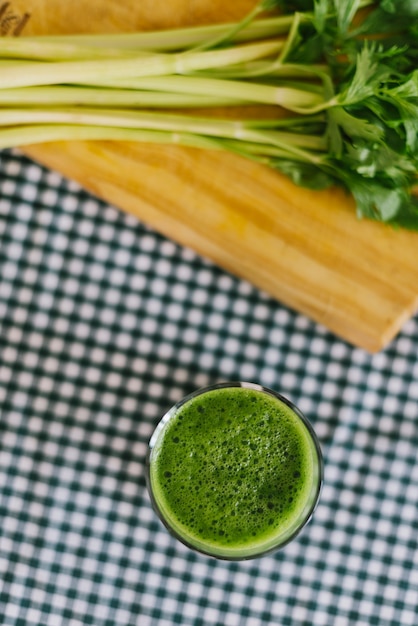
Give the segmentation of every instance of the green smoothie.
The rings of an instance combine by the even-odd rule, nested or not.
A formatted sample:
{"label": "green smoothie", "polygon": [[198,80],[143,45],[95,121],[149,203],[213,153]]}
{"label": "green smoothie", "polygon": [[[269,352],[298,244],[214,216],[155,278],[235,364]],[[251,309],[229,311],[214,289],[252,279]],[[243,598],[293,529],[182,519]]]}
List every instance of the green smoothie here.
{"label": "green smoothie", "polygon": [[321,454],[313,432],[306,420],[280,396],[251,383],[229,383],[197,392],[172,409],[158,427],[150,444],[148,475],[150,491],[154,505],[161,518],[171,532],[190,547],[219,558],[236,559],[250,558],[280,547],[296,534],[309,518],[318,498],[321,482]]}

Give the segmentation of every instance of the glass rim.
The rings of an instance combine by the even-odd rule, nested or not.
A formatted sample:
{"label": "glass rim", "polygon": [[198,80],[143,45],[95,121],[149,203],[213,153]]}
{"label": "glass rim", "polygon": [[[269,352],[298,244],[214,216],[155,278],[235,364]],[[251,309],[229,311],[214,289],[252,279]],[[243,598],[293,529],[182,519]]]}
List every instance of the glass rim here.
{"label": "glass rim", "polygon": [[[293,402],[279,392],[260,384],[246,381],[223,381],[199,388],[186,395],[170,407],[159,420],[149,440],[146,458],[146,484],[152,507],[165,527],[173,537],[192,550],[198,553],[221,560],[232,561],[242,561],[257,558],[277,551],[285,546],[295,538],[311,520],[319,501],[323,485],[324,475],[324,466],[323,457],[318,437],[309,420]],[[166,518],[155,497],[150,474],[153,449],[164,427],[176,414],[181,407],[195,398],[206,393],[218,390],[224,388],[238,388],[249,389],[269,395],[277,399],[290,408],[300,421],[306,430],[313,445],[316,457],[313,462],[316,469],[316,479],[313,483],[309,506],[305,505],[306,509],[303,516],[292,531],[283,539],[277,536],[277,541],[270,540],[267,547],[263,547],[264,544],[245,550],[241,548],[241,554],[234,554],[234,550],[226,548],[218,550],[209,546],[195,545],[193,541],[182,535]]]}

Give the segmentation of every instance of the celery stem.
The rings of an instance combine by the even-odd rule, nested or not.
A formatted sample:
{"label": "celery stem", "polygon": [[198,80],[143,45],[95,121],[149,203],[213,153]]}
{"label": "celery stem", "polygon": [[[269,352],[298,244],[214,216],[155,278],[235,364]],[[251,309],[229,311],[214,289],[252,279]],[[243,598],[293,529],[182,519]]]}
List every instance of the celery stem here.
{"label": "celery stem", "polygon": [[[29,36],[11,40],[17,48],[23,52],[26,46],[53,44],[55,45],[100,48],[126,49],[159,52],[186,49],[191,46],[197,45],[212,37],[223,36],[233,28],[235,23],[222,23],[209,25],[143,32],[98,34],[56,35]],[[286,15],[255,20],[231,39],[235,42],[243,42],[264,39],[287,33],[293,20],[293,16]],[[0,56],[2,47],[6,38],[1,38],[0,43]]]}
{"label": "celery stem", "polygon": [[38,62],[32,62],[14,67],[0,67],[0,84],[1,88],[32,86],[64,83],[93,83],[101,79],[138,77],[139,76],[159,76],[173,73],[181,74],[196,70],[223,66],[265,57],[278,52],[282,46],[282,42],[272,41],[237,46],[227,49],[193,53],[175,53],[170,55],[158,54],[152,55],[145,53],[138,56],[121,59],[112,59],[80,61],[66,61],[50,63]]}

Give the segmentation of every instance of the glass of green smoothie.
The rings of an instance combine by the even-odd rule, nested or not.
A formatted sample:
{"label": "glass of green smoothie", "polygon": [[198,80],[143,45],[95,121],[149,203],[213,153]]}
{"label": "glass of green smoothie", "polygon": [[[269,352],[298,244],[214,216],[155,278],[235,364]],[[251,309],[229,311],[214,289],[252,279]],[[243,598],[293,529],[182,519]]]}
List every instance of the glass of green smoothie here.
{"label": "glass of green smoothie", "polygon": [[259,557],[282,547],[295,537],[311,518],[319,498],[323,477],[323,463],[319,442],[310,424],[297,407],[277,392],[253,383],[243,382],[227,382],[200,389],[184,398],[167,412],[157,426],[151,438],[147,458],[147,484],[154,509],[170,533],[190,548],[207,555],[226,560],[244,560]]}

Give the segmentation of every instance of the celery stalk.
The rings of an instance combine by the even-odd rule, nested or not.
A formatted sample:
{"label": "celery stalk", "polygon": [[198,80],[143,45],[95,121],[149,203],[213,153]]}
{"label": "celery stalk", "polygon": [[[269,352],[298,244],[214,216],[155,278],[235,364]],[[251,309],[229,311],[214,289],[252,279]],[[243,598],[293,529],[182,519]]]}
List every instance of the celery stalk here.
{"label": "celery stalk", "polygon": [[274,41],[267,41],[259,43],[236,46],[223,50],[217,50],[192,53],[154,54],[143,53],[138,56],[125,58],[54,62],[50,63],[40,62],[31,62],[13,67],[0,67],[0,88],[7,88],[59,84],[63,82],[68,83],[86,83],[109,79],[166,75],[171,73],[180,74],[207,68],[220,67],[274,55],[282,48],[282,42]]}
{"label": "celery stalk", "polygon": [[[137,50],[157,52],[165,52],[184,49],[201,44],[209,38],[221,37],[230,32],[235,23],[225,23],[145,32],[96,34],[57,35],[28,36],[17,39],[10,39],[6,43],[5,38],[0,40],[0,55],[2,55],[2,48],[7,43],[7,46],[14,46],[15,54],[24,55],[28,58],[36,51],[34,46],[38,47],[37,54],[47,59],[47,45],[56,45],[55,52],[59,58],[63,55],[70,56],[70,46],[73,46],[75,51],[81,47],[128,50]],[[291,15],[272,17],[254,21],[232,38],[233,43],[253,41],[284,35],[288,32],[293,19]]]}
{"label": "celery stalk", "polygon": [[194,107],[214,107],[246,104],[247,101],[236,100],[220,95],[191,94],[127,89],[110,89],[93,87],[71,86],[55,85],[57,86],[46,86],[0,89],[0,112],[2,106],[58,106],[87,106],[147,108]]}
{"label": "celery stalk", "polygon": [[[130,111],[113,109],[87,108],[56,108],[0,109],[0,127],[4,126],[36,124],[69,124],[91,126],[105,126],[149,130],[157,130],[177,132],[184,132],[209,136],[221,137],[266,143],[274,143],[280,141],[300,145],[304,144],[303,135],[295,136],[285,131],[277,131],[265,126],[264,121],[250,120],[231,120],[146,111]],[[316,138],[316,147],[323,148],[320,138]]]}
{"label": "celery stalk", "polygon": [[237,140],[221,137],[166,130],[157,130],[104,126],[68,124],[30,124],[14,127],[0,128],[0,149],[12,148],[59,141],[82,141],[86,140],[103,141],[124,141],[145,143],[172,144],[208,150],[222,150],[231,152],[267,165],[271,165],[271,159],[290,159],[303,162],[311,161],[320,163],[321,157],[313,160],[308,153],[291,146],[258,142],[254,136],[254,141]]}
{"label": "celery stalk", "polygon": [[234,100],[265,104],[279,105],[289,110],[297,112],[304,112],[312,107],[322,106],[324,99],[320,93],[313,92],[308,84],[303,90],[284,86],[278,87],[271,85],[252,83],[236,80],[227,80],[197,76],[153,76],[151,77],[137,77],[126,79],[117,79],[113,81],[96,79],[93,84],[104,86],[118,86],[129,89],[139,89],[164,92],[168,91],[175,93],[204,95],[209,93],[213,97],[226,97]]}

